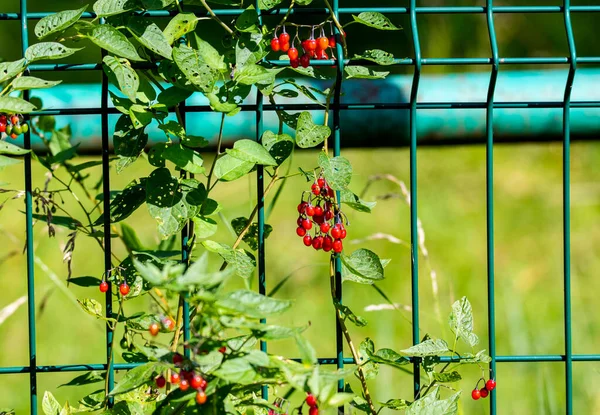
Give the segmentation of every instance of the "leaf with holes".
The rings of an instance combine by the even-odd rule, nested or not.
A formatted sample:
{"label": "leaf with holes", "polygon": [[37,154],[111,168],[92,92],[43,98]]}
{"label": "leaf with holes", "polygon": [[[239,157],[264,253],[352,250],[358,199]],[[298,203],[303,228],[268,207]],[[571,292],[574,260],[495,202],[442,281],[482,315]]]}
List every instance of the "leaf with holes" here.
{"label": "leaf with holes", "polygon": [[441,373],[435,372],[434,371],[432,375],[434,380],[440,383],[452,383],[460,381],[462,378],[460,374],[456,371],[451,371],[453,372],[447,372]]}
{"label": "leaf with holes", "polygon": [[259,0],[258,5],[259,9],[262,10],[270,9],[275,7],[280,4],[283,0]]}
{"label": "leaf with holes", "polygon": [[132,61],[141,61],[143,60],[138,53],[134,45],[129,41],[125,35],[115,28],[109,25],[95,25],[92,30],[86,30],[86,35],[93,43],[109,52]]}
{"label": "leaf with holes", "polygon": [[444,340],[440,339],[428,339],[407,349],[401,350],[402,353],[409,356],[416,356],[420,357],[440,355],[449,351],[448,344]]}
{"label": "leaf with holes", "polygon": [[132,10],[136,8],[136,2],[133,0],[99,0],[94,3],[93,8],[94,12],[100,17],[107,17],[124,13]]}
{"label": "leaf with holes", "polygon": [[400,410],[404,410],[408,408],[410,404],[411,403],[403,399],[391,399],[389,400],[381,403],[382,406],[390,409],[398,411]]}
{"label": "leaf with holes", "polygon": [[70,48],[56,42],[43,42],[30,46],[25,52],[25,57],[30,63],[41,60],[47,60],[60,59],[69,56],[82,49],[80,48]]}
{"label": "leaf with holes", "polygon": [[471,304],[466,297],[462,297],[461,300],[456,301],[452,306],[452,311],[449,317],[449,322],[450,328],[454,334],[470,346],[473,347],[479,343],[479,339],[477,335],[473,333],[473,317]]}
{"label": "leaf with holes", "polygon": [[0,97],[0,113],[13,113],[24,114],[32,112],[37,108],[34,105],[20,98],[8,96],[3,96],[5,97]]}
{"label": "leaf with holes", "polygon": [[358,16],[352,15],[354,21],[380,30],[400,30],[400,28],[396,27],[386,16],[380,13],[376,12],[361,12]]}
{"label": "leaf with holes", "polygon": [[260,32],[258,17],[257,13],[253,6],[250,6],[236,19],[235,26],[240,32],[245,32],[256,33]]}
{"label": "leaf with holes", "polygon": [[26,76],[22,76],[17,78],[12,82],[12,86],[13,90],[22,90],[39,89],[50,88],[57,85],[63,81],[50,81],[42,79],[36,77]]}
{"label": "leaf with holes", "polygon": [[121,115],[116,123],[115,130],[113,137],[113,141],[115,154],[125,157],[137,157],[144,148],[148,142],[148,135],[145,133],[143,128],[137,129],[134,127],[129,117],[125,115]]}
{"label": "leaf with holes", "polygon": [[368,60],[376,63],[380,65],[390,65],[394,63],[394,57],[391,53],[378,49],[371,50],[367,50],[359,55],[355,55],[353,59],[358,60]]}
{"label": "leaf with holes", "polygon": [[253,140],[245,139],[235,141],[233,149],[227,149],[227,154],[244,161],[263,165],[273,166],[277,165],[277,162],[261,144]]}
{"label": "leaf with holes", "polygon": [[127,28],[131,34],[133,34],[136,39],[141,44],[151,51],[167,59],[172,59],[172,49],[169,42],[160,28],[156,24],[149,20],[138,16],[134,16],[129,19]]}
{"label": "leaf with holes", "polygon": [[209,240],[201,242],[205,248],[210,251],[218,254],[229,264],[234,268],[237,275],[245,279],[251,278],[256,267],[256,262],[254,258],[244,250],[240,249],[235,250],[227,245],[213,241]]}
{"label": "leaf with holes", "polygon": [[348,79],[354,78],[359,79],[384,79],[390,72],[375,71],[369,68],[362,66],[346,66],[345,71]]}
{"label": "leaf with holes", "polygon": [[439,400],[439,392],[436,388],[435,393],[431,392],[423,397],[413,402],[406,410],[406,415],[453,415],[458,414],[458,400],[461,392],[460,391],[443,400]]}
{"label": "leaf with holes", "polygon": [[185,45],[180,45],[177,47],[173,48],[173,58],[178,67],[183,73],[188,80],[202,92],[211,93],[218,78],[218,73],[207,64],[201,57],[198,51]]}
{"label": "leaf with holes", "polygon": [[277,165],[281,165],[291,154],[294,148],[294,139],[287,134],[276,134],[268,129],[263,134],[261,141],[263,145],[275,160]]}
{"label": "leaf with holes", "polygon": [[175,164],[180,169],[196,174],[202,174],[206,171],[203,165],[203,159],[199,153],[182,145],[177,143],[174,143],[170,145],[163,151],[162,156],[165,160],[168,160]]}
{"label": "leaf with holes", "polygon": [[236,71],[234,80],[239,83],[245,85],[253,85],[257,84],[262,85],[267,85],[273,83],[277,74],[286,68],[269,69],[257,64],[250,63],[243,66],[240,70]]}
{"label": "leaf with holes", "polygon": [[137,73],[130,65],[126,59],[121,59],[106,55],[103,59],[105,66],[103,67],[108,76],[131,101],[135,102],[140,83]]}
{"label": "leaf with holes", "polygon": [[196,42],[200,58],[210,67],[215,70],[220,71],[226,71],[228,67],[227,66],[224,61],[224,56],[217,50],[208,42],[196,36]]}
{"label": "leaf with holes", "polygon": [[[117,223],[127,218],[141,206],[145,200],[146,194],[144,185],[132,183],[122,191],[116,195],[110,204],[110,217],[111,223]],[[94,224],[99,225],[104,223],[104,217],[102,214]]]}
{"label": "leaf with holes", "polygon": [[66,10],[43,17],[35,26],[34,32],[37,37],[41,39],[48,36],[62,31],[68,28],[80,19],[82,15],[87,8],[87,5],[79,9],[75,10]]}
{"label": "leaf with holes", "polygon": [[350,183],[352,176],[352,166],[348,160],[341,156],[330,158],[323,151],[319,155],[319,165],[323,170],[324,177],[332,189],[337,190],[345,190]]}
{"label": "leaf with holes", "polygon": [[361,199],[355,194],[351,191],[347,189],[341,191],[340,196],[340,202],[359,212],[371,213],[372,209],[376,206],[377,202],[368,202]]}
{"label": "leaf with holes", "polygon": [[15,76],[24,70],[26,65],[26,59],[21,59],[17,61],[5,62],[0,62],[0,83],[5,81]]}
{"label": "leaf with holes", "polygon": [[250,172],[255,167],[255,163],[239,159],[228,154],[225,154],[217,159],[214,171],[216,177],[221,180],[226,181],[232,181],[241,178]]}
{"label": "leaf with holes", "polygon": [[312,116],[309,112],[305,111],[298,116],[296,131],[296,142],[299,147],[304,148],[309,148],[314,147],[320,144],[331,135],[331,131],[328,126],[318,125],[313,122]]}
{"label": "leaf with holes", "polygon": [[[248,244],[252,250],[258,250],[258,245],[259,229],[257,223],[252,223],[243,237],[242,240]],[[239,217],[232,220],[231,224],[236,234],[239,236],[248,223],[248,219],[244,217]],[[271,225],[265,224],[264,227],[264,239],[267,239],[273,229]]]}
{"label": "leaf with holes", "polygon": [[351,281],[366,284],[372,284],[376,281],[384,279],[384,273],[380,258],[375,253],[367,249],[360,249],[355,251],[349,256],[342,254],[341,256],[343,268],[342,277],[343,281]]}
{"label": "leaf with holes", "polygon": [[84,311],[93,316],[100,319],[104,319],[103,308],[101,304],[97,301],[93,299],[84,299],[80,300],[78,299],[77,301]]}
{"label": "leaf with holes", "polygon": [[179,13],[168,23],[163,32],[167,41],[171,46],[177,40],[187,34],[195,30],[197,24],[198,18],[192,13]]}

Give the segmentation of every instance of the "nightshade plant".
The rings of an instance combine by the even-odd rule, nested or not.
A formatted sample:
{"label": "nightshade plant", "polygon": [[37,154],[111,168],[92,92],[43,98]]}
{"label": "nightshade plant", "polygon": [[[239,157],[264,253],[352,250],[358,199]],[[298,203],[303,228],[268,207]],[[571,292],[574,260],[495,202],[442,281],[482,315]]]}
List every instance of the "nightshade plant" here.
{"label": "nightshade plant", "polygon": [[[113,292],[117,305],[112,315],[104,315],[101,304],[90,298],[78,300],[83,310],[115,329],[119,324],[125,331],[120,343],[125,361],[142,363],[122,376],[111,390],[105,373],[91,372],[75,377],[68,385],[105,384],[76,405],[60,405],[49,391],[43,398],[44,413],[54,415],[78,412],[172,414],[177,413],[221,414],[332,413],[343,406],[374,415],[386,408],[413,414],[457,414],[459,391],[446,395],[440,387],[462,379],[456,368],[465,363],[483,364],[490,361],[484,350],[477,352],[470,303],[464,298],[454,304],[449,324],[455,336],[452,348],[446,341],[426,336],[420,344],[398,351],[378,348],[367,338],[356,348],[345,322],[364,327],[367,322],[337,300],[333,265],[340,258],[343,281],[371,285],[384,278],[385,260],[362,248],[348,254],[342,247],[347,228],[341,206],[368,213],[376,206],[351,191],[352,166],[346,158],[332,156],[328,146],[330,105],[340,91],[343,78],[382,79],[389,73],[353,63],[344,67],[337,59],[347,55],[346,31],[334,14],[308,25],[291,22],[292,9],[310,4],[312,0],[291,0],[288,11],[274,28],[263,25],[255,8],[249,5],[233,22],[219,19],[205,0],[186,1],[185,11],[178,0],[99,0],[92,5],[97,17],[90,21],[81,19],[86,7],[57,13],[39,20],[34,32],[41,42],[28,47],[24,60],[0,63],[0,115],[6,140],[7,125],[40,137],[48,152],[31,156],[49,171],[44,187],[33,190],[36,220],[46,223],[51,238],[59,226],[69,231],[64,251],[69,283]],[[332,301],[356,367],[331,371],[319,366],[314,349],[302,336],[303,327],[281,327],[260,321],[284,313],[293,303],[259,294],[248,289],[228,290],[227,281],[234,278],[250,279],[257,263],[252,252],[258,248],[257,205],[247,217],[236,218],[230,223],[237,236],[232,244],[210,239],[218,228],[219,201],[213,199],[213,189],[259,170],[271,177],[263,192],[275,202],[282,185],[294,176],[308,180],[313,195],[308,198],[300,191],[298,233],[306,244],[329,254]],[[92,237],[104,251],[103,197],[96,197],[102,183],[92,183],[86,171],[102,162],[92,161],[76,164],[77,146],[72,146],[69,127],[57,128],[53,116],[36,116],[27,124],[28,115],[43,104],[39,100],[26,98],[21,92],[58,84],[28,75],[27,66],[37,61],[64,58],[94,45],[102,50],[103,70],[118,92],[109,92],[116,109],[121,113],[113,135],[114,155],[111,166],[119,173],[140,158],[154,167],[149,176],[139,177],[111,197],[109,206],[111,230],[129,252],[127,258],[112,257],[111,271],[100,278],[72,276],[71,263],[78,237]],[[265,131],[259,142],[243,138],[225,150],[223,132],[226,119],[239,113],[243,102],[253,89],[273,105],[279,97],[292,98],[302,95],[324,107],[324,124],[316,124],[310,112],[290,113],[277,109],[279,128]],[[380,364],[410,372],[417,362],[428,380],[414,400],[395,399],[379,404],[372,399],[367,382],[377,375]],[[214,161],[206,167],[202,154],[209,143],[204,137],[187,134],[181,108],[194,93],[204,95],[213,111],[220,114],[220,128]],[[154,247],[143,246],[126,219],[144,204],[163,242]],[[295,339],[302,362],[262,352],[257,346],[261,340]],[[314,165],[290,174],[291,154],[298,148],[321,148]],[[362,24],[377,30],[399,30],[380,13],[360,13],[345,25]],[[0,140],[0,167],[14,163],[30,151]],[[393,55],[374,48],[354,57],[360,63],[383,65],[393,63]],[[223,31],[223,40],[215,45],[203,39],[203,20],[215,20]],[[311,89],[288,77],[289,71],[331,83],[326,90]],[[127,313],[127,300],[144,295],[152,301],[147,313]],[[149,19],[139,11],[164,8],[172,12],[168,22]],[[360,380],[361,391],[338,390],[338,381],[354,375]],[[156,126],[165,134],[165,141],[149,146],[147,128]],[[331,58],[338,64],[336,69],[311,67],[314,60]],[[66,194],[75,199],[80,213],[66,211],[62,202]],[[177,235],[186,228],[188,238],[183,241],[184,262],[175,246]],[[257,1],[261,10],[279,6],[282,0]],[[189,318],[192,337],[182,340],[183,320]],[[223,264],[214,270],[209,264],[209,255],[220,255]],[[457,352],[458,339],[470,347],[470,353]],[[1,189],[17,200],[24,192]],[[290,61],[290,66],[272,63],[272,58]],[[84,193],[89,200],[78,199],[75,189]],[[306,234],[315,222],[314,239]],[[264,238],[273,230],[266,224]],[[489,377],[481,365],[484,382]],[[261,397],[269,390],[269,402]]]}

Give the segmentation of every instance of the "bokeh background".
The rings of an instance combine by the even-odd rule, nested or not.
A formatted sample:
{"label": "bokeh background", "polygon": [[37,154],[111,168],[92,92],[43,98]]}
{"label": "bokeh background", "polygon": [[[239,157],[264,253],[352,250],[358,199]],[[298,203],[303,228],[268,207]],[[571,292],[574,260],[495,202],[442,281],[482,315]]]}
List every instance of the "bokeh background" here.
{"label": "bokeh background", "polygon": [[[557,142],[531,144],[503,144],[495,147],[495,220],[497,351],[499,355],[526,354],[563,354],[562,146]],[[487,343],[485,196],[485,148],[480,145],[421,147],[418,152],[418,213],[425,231],[429,260],[420,257],[420,330],[433,336],[450,337],[446,321],[452,302],[466,295],[473,303],[476,331],[484,348]],[[267,283],[269,288],[291,275],[276,296],[296,299],[293,310],[279,320],[296,325],[312,324],[305,334],[323,358],[335,356],[335,321],[329,293],[327,256],[305,248],[295,235],[296,208],[301,192],[309,187],[302,178],[289,179],[267,222],[275,229],[267,241]],[[35,227],[37,334],[38,364],[45,365],[105,362],[105,326],[82,311],[75,298],[103,299],[96,288],[66,287],[66,266],[61,260],[67,232],[59,227],[55,239],[48,238],[47,228],[41,222]],[[600,323],[596,295],[600,286],[596,271],[600,265],[600,146],[594,141],[572,143],[572,204],[573,352],[577,354],[599,353]],[[411,345],[410,300],[410,259],[408,246],[383,239],[359,244],[391,260],[381,287],[401,310],[365,311],[385,302],[371,287],[345,283],[344,302],[370,322],[366,328],[351,328],[356,341],[369,335],[378,347],[402,349]],[[564,364],[556,363],[498,363],[498,414],[564,414]],[[420,15],[419,22],[424,57],[487,57],[490,53],[484,15]],[[562,15],[496,15],[500,56],[568,56]],[[0,308],[26,294],[25,229],[22,200],[8,202],[0,212],[0,231],[3,235],[0,259]],[[355,166],[351,188],[359,194],[372,175],[389,174],[408,184],[409,156],[407,148],[343,148],[342,152]],[[361,240],[379,232],[409,242],[409,208],[401,197],[380,200],[372,215],[349,211],[349,240]],[[412,40],[406,16],[391,16],[392,21],[406,29],[399,32],[377,32],[355,25],[349,27],[351,54],[375,47],[393,52],[396,57],[412,56]],[[27,306],[22,306],[0,326],[0,366],[27,365]],[[600,363],[574,363],[574,414],[600,414]],[[215,187],[214,197],[225,207],[221,220],[247,215],[255,204],[254,176]],[[391,369],[382,369],[378,378],[370,383],[376,399],[411,398],[412,377]],[[73,258],[74,275],[101,277],[104,257],[95,242],[79,235]],[[1,377],[0,407],[15,408],[18,414],[28,414],[28,375],[5,375]],[[574,13],[572,17],[579,56],[600,56],[600,46],[597,42],[597,15]],[[39,393],[50,389],[60,401],[73,403],[96,387],[57,387],[77,375],[72,373],[39,374]],[[9,61],[20,57],[19,22],[0,20],[1,57]],[[153,221],[143,206],[128,221],[145,245],[152,246],[158,242]],[[129,181],[151,171],[147,163],[141,159],[123,173],[110,172],[112,189],[122,189]],[[28,0],[30,12],[75,8],[90,2]],[[23,189],[22,164],[0,171],[2,188]],[[388,180],[373,183],[364,197],[370,201],[387,194],[398,194],[401,188]],[[424,73],[489,72],[489,67],[427,66]],[[315,167],[317,153],[313,151],[297,151],[291,169]],[[68,72],[68,83],[99,83],[99,72]],[[464,414],[488,414],[487,404],[463,398],[460,405]],[[464,370],[464,380],[455,386],[470,392],[479,376],[477,368]],[[75,62],[98,62],[96,48],[90,47],[72,57]],[[483,5],[484,1],[452,1],[421,1],[418,5]],[[287,342],[271,343],[270,350],[288,355],[296,351]],[[0,0],[0,12],[18,12],[17,0]],[[231,243],[232,235],[220,221],[220,231],[211,239]],[[127,303],[128,312],[144,309],[150,301],[141,298]],[[34,186],[44,186],[44,169],[34,163]],[[369,6],[406,6],[408,2],[368,1]],[[219,32],[201,23],[198,33],[208,38]],[[531,1],[527,5],[561,5],[561,0]],[[365,6],[366,1],[340,1],[342,7]],[[209,138],[214,134],[210,127],[193,126]],[[398,114],[382,114],[379,123],[406,113],[398,110]],[[535,66],[535,70],[557,69],[567,71],[566,65],[547,67]],[[412,67],[394,68],[397,74],[412,74]],[[123,258],[126,250],[116,241],[115,253]],[[225,126],[225,135],[239,135],[237,128]],[[91,170],[90,183],[100,178],[101,170]],[[387,141],[389,137],[367,137],[364,142]],[[521,5],[517,0],[494,2],[498,5]],[[67,208],[77,212],[73,199],[65,198]],[[47,79],[62,79],[64,74],[45,73]],[[501,66],[501,70],[534,68],[522,66]],[[573,1],[573,5],[598,4],[594,1]],[[73,142],[85,141],[90,137],[74,136]],[[100,122],[100,117],[85,118],[85,122]],[[432,280],[429,266],[435,270],[436,280]],[[592,84],[600,97],[600,86]],[[81,157],[82,162],[97,156]],[[526,109],[515,113],[526,116]],[[342,124],[342,143],[346,133]]]}

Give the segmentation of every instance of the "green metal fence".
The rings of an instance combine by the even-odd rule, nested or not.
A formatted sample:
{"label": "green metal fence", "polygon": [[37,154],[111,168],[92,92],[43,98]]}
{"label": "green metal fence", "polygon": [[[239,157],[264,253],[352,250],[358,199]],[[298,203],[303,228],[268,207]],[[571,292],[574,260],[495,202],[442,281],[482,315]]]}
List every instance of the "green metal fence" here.
{"label": "green metal fence", "polygon": [[[572,6],[570,0],[564,0],[562,6],[494,6],[493,0],[486,0],[485,6],[452,7],[417,7],[417,0],[409,0],[408,7],[339,8],[339,0],[333,0],[333,12],[338,16],[368,11],[409,15],[414,54],[412,58],[394,60],[396,65],[409,65],[415,67],[409,103],[342,104],[340,100],[343,65],[353,64],[346,59],[312,62],[316,65],[337,65],[338,74],[333,107],[334,154],[339,156],[342,142],[340,112],[346,110],[408,109],[410,114],[410,207],[413,343],[419,343],[418,241],[417,214],[418,210],[417,181],[417,114],[419,109],[443,109],[480,108],[486,110],[486,178],[487,284],[490,369],[497,378],[496,364],[507,362],[562,362],[565,366],[566,414],[573,414],[573,362],[600,361],[600,354],[573,354],[571,325],[570,213],[570,108],[600,108],[600,102],[571,101],[571,90],[578,65],[600,64],[600,56],[577,56],[570,14],[578,13],[600,13],[600,6]],[[496,355],[494,276],[494,208],[493,165],[494,133],[493,118],[495,108],[563,108],[563,149],[562,184],[563,188],[564,308],[564,353],[553,355]],[[569,56],[500,58],[493,16],[501,13],[550,13],[562,15],[568,44]],[[480,14],[486,16],[492,57],[484,58],[453,57],[449,58],[424,58],[421,52],[417,17],[423,14]],[[35,285],[33,239],[31,155],[25,158],[27,265],[29,336],[29,366],[0,367],[0,374],[29,373],[31,414],[36,414],[38,405],[37,377],[39,373],[107,370],[109,379],[109,388],[113,386],[115,371],[133,368],[137,363],[62,365],[36,365]],[[569,69],[562,102],[494,102],[494,96],[500,67],[507,64],[569,64]],[[418,97],[422,68],[427,65],[479,65],[483,68],[492,67],[486,102],[419,102]],[[103,72],[101,102],[99,108],[88,108],[38,111],[31,115],[100,114],[102,126],[103,194],[110,194],[108,115],[118,111],[108,106],[108,80]],[[263,168],[259,166],[256,174],[259,230],[258,265],[259,291],[266,294],[266,280],[264,228]],[[295,110],[320,108],[315,104],[273,105],[264,104],[259,93],[255,104],[242,106],[242,111],[254,111],[256,115],[256,139],[260,138],[263,131],[263,112],[279,109]],[[20,13],[0,13],[0,20],[17,20],[21,22],[22,53],[28,48],[28,23],[52,13],[27,13],[27,0],[20,0]],[[79,64],[39,64],[30,66],[30,71],[99,71],[103,66],[99,63]],[[105,273],[111,270],[110,208],[110,197],[104,197],[104,221]],[[352,364],[354,360],[343,356],[343,340],[340,325],[336,326],[336,357],[319,358],[319,363],[337,365]],[[113,332],[107,326],[106,339],[106,361],[111,362]],[[329,10],[322,8],[293,9],[292,14],[327,14]],[[337,296],[341,301],[341,264],[339,258],[335,265]],[[184,228],[182,235],[182,260],[187,261],[187,243],[190,229]],[[186,112],[211,111],[208,106],[184,106],[181,111],[184,121]],[[414,361],[414,394],[420,389],[419,362]],[[152,17],[170,17],[169,11],[149,11],[142,14]],[[112,314],[112,297],[110,288],[106,294],[106,315]],[[240,15],[242,10],[224,9],[215,11],[216,15]],[[287,9],[261,10],[261,15],[281,15],[287,13]],[[491,391],[490,414],[497,414],[496,392]],[[189,311],[185,309],[184,339],[189,339]],[[25,136],[25,147],[30,148],[30,137],[28,132]],[[82,17],[94,19],[95,14],[87,12]],[[275,64],[286,65],[286,61],[271,61]],[[338,42],[338,56],[343,56],[341,47]],[[266,342],[261,342],[261,349],[266,350]]]}

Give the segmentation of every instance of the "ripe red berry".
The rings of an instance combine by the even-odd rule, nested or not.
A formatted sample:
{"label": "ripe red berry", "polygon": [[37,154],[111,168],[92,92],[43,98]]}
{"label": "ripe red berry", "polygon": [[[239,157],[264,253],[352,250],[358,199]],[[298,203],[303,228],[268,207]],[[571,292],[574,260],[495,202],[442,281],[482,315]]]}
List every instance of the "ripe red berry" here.
{"label": "ripe red berry", "polygon": [[330,35],[332,36],[329,36],[328,41],[329,47],[334,48],[335,48],[336,44],[336,40],[334,35]]}
{"label": "ripe red berry", "polygon": [[304,201],[303,201],[298,205],[297,209],[299,213],[303,213],[306,208],[308,205],[308,203]]}
{"label": "ripe red berry", "polygon": [[306,44],[309,51],[313,51],[317,49],[317,43],[315,39],[309,39]]}
{"label": "ripe red berry", "polygon": [[14,115],[12,117],[11,115],[10,121],[11,119],[11,124],[15,125],[19,123],[19,119],[18,116]]}
{"label": "ripe red berry", "polygon": [[310,407],[309,411],[309,415],[318,415],[319,413],[319,411],[317,407],[316,406],[314,407]]}
{"label": "ripe red berry", "polygon": [[181,379],[179,386],[179,389],[183,391],[186,391],[189,387],[189,382],[185,379]]}
{"label": "ripe red berry", "polygon": [[333,246],[333,239],[328,235],[326,235],[323,240],[323,245],[322,247],[325,252],[328,252],[332,250]]}
{"label": "ripe red berry", "polygon": [[318,195],[319,195],[321,190],[318,184],[316,183],[315,183],[311,186],[311,190],[313,194]]}
{"label": "ripe red berry", "polygon": [[331,236],[336,239],[341,239],[342,229],[340,224],[336,224],[331,230]]}
{"label": "ripe red berry", "polygon": [[297,235],[302,237],[306,235],[306,229],[303,227],[298,227],[296,230]]}
{"label": "ripe red berry", "polygon": [[0,123],[0,133],[4,133],[6,130],[6,124],[4,123]]}
{"label": "ripe red berry", "polygon": [[303,54],[300,58],[300,63],[302,67],[307,68],[310,64],[310,56],[307,54]]}
{"label": "ripe red berry", "polygon": [[307,247],[312,245],[312,239],[310,235],[305,235],[303,239],[303,242],[306,247],[307,245]]}
{"label": "ripe red berry", "polygon": [[297,224],[298,226],[302,226],[302,223],[304,219],[301,215],[297,220]]}
{"label": "ripe red berry", "polygon": [[489,394],[489,392],[485,387],[480,390],[481,399],[482,398],[486,398]]}
{"label": "ripe red berry", "polygon": [[322,214],[318,215],[315,212],[315,215],[313,215],[313,221],[316,223],[320,225],[320,224],[324,223],[325,220],[323,215]]}
{"label": "ripe red berry", "polygon": [[125,296],[130,292],[130,288],[126,282],[125,282],[121,284],[119,288],[120,292],[123,296]]}
{"label": "ripe red berry", "polygon": [[315,250],[318,250],[322,248],[323,242],[323,238],[322,236],[318,236],[312,239],[312,245]]}
{"label": "ripe red berry", "polygon": [[193,372],[183,370],[180,371],[180,376],[181,378],[186,380],[189,384],[190,383],[194,375]]}
{"label": "ripe red berry", "polygon": [[306,208],[306,212],[307,216],[313,216],[315,213],[315,207],[311,205],[308,205]]}
{"label": "ripe red berry", "polygon": [[163,388],[166,384],[166,379],[163,377],[165,376],[159,375],[155,380],[156,386],[159,388]]}
{"label": "ripe red berry", "polygon": [[279,36],[278,38],[281,45],[287,43],[289,43],[290,37],[290,36],[288,33],[284,32],[282,32]]}
{"label": "ripe red berry", "polygon": [[179,383],[180,379],[180,375],[178,373],[175,372],[171,373],[170,382],[170,383],[175,384]]}
{"label": "ripe red berry", "polygon": [[323,210],[321,206],[315,206],[314,211],[314,215],[318,216],[322,216],[323,214]]}
{"label": "ripe red berry", "polygon": [[291,47],[287,52],[288,56],[290,59],[290,60],[294,60],[298,58],[298,51],[295,47]]}
{"label": "ripe red berry", "polygon": [[333,219],[334,216],[333,211],[329,210],[325,212],[325,219],[329,221],[329,220]]}
{"label": "ripe red berry", "polygon": [[308,52],[308,43],[309,39],[304,39],[306,40],[301,41],[301,45],[303,50],[306,52]]}
{"label": "ripe red berry", "polygon": [[149,332],[152,336],[156,336],[159,333],[160,329],[159,325],[156,323],[152,323],[149,327]]}
{"label": "ripe red berry", "polygon": [[323,36],[317,39],[317,49],[325,50],[326,49],[329,47],[329,40],[327,37]]}
{"label": "ripe red berry", "polygon": [[287,43],[280,43],[280,48],[282,52],[286,52],[287,53],[290,48],[290,46],[289,42],[285,42]]}
{"label": "ripe red berry", "polygon": [[341,240],[340,239],[336,239],[333,243],[333,250],[335,253],[339,253],[342,252],[343,249],[343,245]]}
{"label": "ripe red berry", "polygon": [[334,196],[334,190],[330,187],[329,186],[328,192],[328,196],[333,198]]}
{"label": "ripe red berry", "polygon": [[480,391],[476,388],[472,391],[472,393],[471,395],[473,400],[477,400],[480,399],[481,395]]}
{"label": "ripe red berry", "polygon": [[304,219],[302,222],[302,227],[307,230],[310,230],[312,227],[312,221],[308,219]]}
{"label": "ripe red berry", "polygon": [[18,135],[14,133],[9,136],[13,139],[15,139],[19,136]]}
{"label": "ripe red berry", "polygon": [[226,346],[221,346],[223,347],[220,347],[218,351],[222,354],[225,354],[227,350]]}
{"label": "ripe red berry", "polygon": [[340,239],[345,239],[347,235],[347,233],[346,229],[342,228],[341,233],[341,235]]}
{"label": "ripe red berry", "polygon": [[275,38],[271,39],[271,46],[272,50],[276,52],[280,50],[280,43],[278,39],[274,37]]}
{"label": "ripe red berry", "polygon": [[199,389],[202,387],[204,380],[200,375],[194,375],[191,380],[190,383],[191,387],[195,389]]}
{"label": "ripe red berry", "polygon": [[104,293],[108,291],[109,287],[108,283],[106,281],[102,281],[99,286],[99,288],[100,292]]}
{"label": "ripe red berry", "polygon": [[204,391],[200,390],[199,390],[196,395],[196,397],[195,399],[197,404],[202,405],[205,403],[206,403],[207,397]]}
{"label": "ripe red berry", "polygon": [[290,62],[291,67],[294,68],[298,68],[300,63],[299,59],[291,59]]}
{"label": "ripe red berry", "polygon": [[322,224],[321,223],[320,228],[321,232],[327,234],[330,228],[330,225],[326,222]]}
{"label": "ripe red berry", "polygon": [[163,320],[163,324],[166,329],[170,331],[174,329],[175,327],[175,323],[171,318],[167,318]]}
{"label": "ripe red berry", "polygon": [[490,379],[486,382],[486,386],[485,386],[488,391],[492,391],[496,386],[496,381],[494,379]]}
{"label": "ripe red berry", "polygon": [[6,115],[2,114],[1,116],[0,114],[0,123],[5,124],[7,123],[7,119]]}
{"label": "ripe red berry", "polygon": [[322,188],[325,187],[326,183],[325,179],[324,178],[320,178],[316,180],[318,181],[317,182],[318,186]]}
{"label": "ripe red berry", "polygon": [[306,404],[310,407],[314,407],[317,405],[315,396],[311,394],[308,394],[306,398]]}
{"label": "ripe red berry", "polygon": [[318,49],[316,53],[316,58],[319,60],[325,60],[329,59],[329,57],[326,52],[325,50]]}
{"label": "ripe red berry", "polygon": [[174,365],[178,366],[182,363],[184,359],[183,358],[179,353],[175,353],[177,354],[174,354],[172,360]]}

